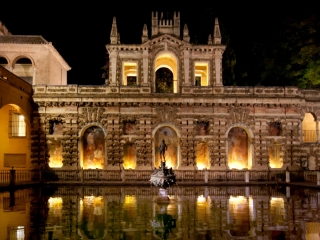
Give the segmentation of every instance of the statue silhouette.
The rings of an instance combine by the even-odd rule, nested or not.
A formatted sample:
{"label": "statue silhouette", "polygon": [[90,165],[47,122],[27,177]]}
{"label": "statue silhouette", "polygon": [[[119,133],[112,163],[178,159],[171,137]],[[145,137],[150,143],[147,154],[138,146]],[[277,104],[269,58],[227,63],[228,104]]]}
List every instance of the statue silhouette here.
{"label": "statue silhouette", "polygon": [[165,160],[165,153],[167,149],[167,146],[164,139],[163,139],[159,147],[160,159],[162,162],[162,158],[164,162]]}

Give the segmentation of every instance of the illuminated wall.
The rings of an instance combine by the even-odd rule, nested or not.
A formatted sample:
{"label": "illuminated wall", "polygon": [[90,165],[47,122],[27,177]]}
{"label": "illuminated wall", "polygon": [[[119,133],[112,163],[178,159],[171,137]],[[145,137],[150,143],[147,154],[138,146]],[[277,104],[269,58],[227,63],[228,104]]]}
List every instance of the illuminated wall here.
{"label": "illuminated wall", "polygon": [[20,107],[13,105],[4,105],[0,110],[0,137],[1,141],[0,148],[0,169],[8,169],[13,166],[17,169],[27,169],[31,167],[30,160],[30,152],[31,154],[30,147],[30,124],[26,118],[22,121],[26,121],[26,137],[19,136],[11,137],[9,135],[9,122],[10,118],[9,115],[9,111],[14,108],[17,111],[21,113]]}
{"label": "illuminated wall", "polygon": [[123,149],[123,165],[124,169],[135,169],[136,167],[136,152],[135,145],[133,143],[127,142],[129,143],[124,144]]}
{"label": "illuminated wall", "polygon": [[283,162],[282,147],[281,143],[274,141],[270,141],[269,146],[268,144],[269,158],[269,164],[271,168],[280,168],[283,166]]}
{"label": "illuminated wall", "polygon": [[198,144],[197,143],[196,150],[196,158],[197,168],[200,170],[206,169],[204,168],[210,169],[210,163],[209,148],[207,143],[203,142]]}

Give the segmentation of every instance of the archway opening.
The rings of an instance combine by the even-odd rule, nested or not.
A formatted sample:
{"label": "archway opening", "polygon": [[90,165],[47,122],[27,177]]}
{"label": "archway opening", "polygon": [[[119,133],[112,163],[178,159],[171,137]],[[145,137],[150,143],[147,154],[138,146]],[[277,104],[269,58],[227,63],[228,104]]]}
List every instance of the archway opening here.
{"label": "archway opening", "polygon": [[31,84],[33,83],[33,70],[32,61],[28,58],[24,57],[20,57],[15,63],[13,67],[13,73],[21,78],[27,82]]}
{"label": "archway opening", "polygon": [[314,116],[310,113],[306,113],[302,122],[303,140],[305,142],[316,142],[317,138],[316,133],[316,122]]}
{"label": "archway opening", "polygon": [[0,66],[4,67],[4,68],[8,69],[8,62],[6,58],[0,56]]}
{"label": "archway opening", "polygon": [[164,67],[159,69],[156,72],[156,92],[159,93],[173,93],[173,74],[171,70],[167,68]]}
{"label": "archway opening", "polygon": [[178,66],[176,57],[171,53],[167,52],[165,53],[163,53],[158,56],[155,61],[156,83],[156,90],[158,93],[157,88],[157,71],[161,68],[166,68],[170,70],[173,76],[172,77],[172,85],[173,89],[172,91],[173,93],[177,93],[178,91],[178,85],[177,81],[178,75]]}
{"label": "archway opening", "polygon": [[105,139],[104,141],[105,136],[103,131],[100,127],[92,126],[87,129],[84,133],[82,140],[82,146],[83,152],[82,161],[82,165],[84,169],[102,169],[104,168],[105,160]]}
{"label": "archway opening", "polygon": [[228,136],[228,165],[230,169],[240,169],[249,168],[251,167],[248,160],[248,155],[249,150],[248,141],[248,135],[244,129],[239,127],[234,127],[229,131]]}

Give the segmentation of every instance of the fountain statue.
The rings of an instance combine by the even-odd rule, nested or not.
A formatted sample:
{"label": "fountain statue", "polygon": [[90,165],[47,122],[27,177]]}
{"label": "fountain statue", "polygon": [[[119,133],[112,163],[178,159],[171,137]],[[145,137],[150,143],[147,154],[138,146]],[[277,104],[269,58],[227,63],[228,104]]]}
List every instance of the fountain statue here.
{"label": "fountain statue", "polygon": [[154,170],[149,181],[154,185],[154,186],[159,187],[159,195],[157,199],[157,201],[170,201],[170,200],[167,195],[167,191],[166,188],[176,183],[176,177],[172,169],[173,168],[167,168],[166,164],[165,155],[165,151],[167,150],[167,146],[164,139],[160,145],[159,149],[161,166],[160,165],[158,169],[154,167]]}

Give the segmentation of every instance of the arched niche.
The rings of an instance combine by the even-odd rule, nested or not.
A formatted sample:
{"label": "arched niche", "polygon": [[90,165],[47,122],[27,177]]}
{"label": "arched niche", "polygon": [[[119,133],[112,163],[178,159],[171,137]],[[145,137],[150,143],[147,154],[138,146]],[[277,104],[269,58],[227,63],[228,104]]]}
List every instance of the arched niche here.
{"label": "arched niche", "polygon": [[303,142],[315,142],[317,141],[316,128],[316,123],[315,118],[313,114],[309,112],[310,113],[305,113],[302,123],[302,128]]}
{"label": "arched niche", "polygon": [[317,170],[316,167],[316,157],[314,156],[309,156],[307,164],[308,169],[311,170]]}
{"label": "arched niche", "polygon": [[197,143],[195,151],[196,153],[196,161],[197,169],[201,170],[206,169],[210,169],[210,162],[209,147],[207,143],[205,142],[200,142],[198,143]]}
{"label": "arched niche", "polygon": [[136,148],[134,143],[130,142],[126,142],[123,146],[123,165],[124,169],[135,169],[136,167]]}
{"label": "arched niche", "polygon": [[228,129],[226,135],[227,143],[227,147],[228,167],[231,169],[251,169],[253,165],[253,158],[252,160],[253,152],[253,148],[251,139],[253,138],[252,132],[244,125],[234,125]]}
{"label": "arched niche", "polygon": [[161,68],[166,68],[170,70],[172,72],[173,76],[173,93],[177,93],[178,91],[178,62],[177,57],[171,52],[165,51],[160,53],[156,56],[154,64],[155,74],[155,85],[156,83],[156,72]]}
{"label": "arched niche", "polygon": [[25,56],[19,56],[15,58],[13,62],[13,68],[12,72],[16,75],[23,79],[27,82],[31,84],[33,84],[34,68],[34,64],[33,60],[29,57]]}
{"label": "arched niche", "polygon": [[160,125],[155,129],[153,133],[154,139],[153,152],[154,152],[153,156],[154,160],[153,162],[153,166],[158,167],[159,167],[161,163],[160,158],[160,154],[159,149],[160,145],[164,139],[166,146],[167,144],[167,149],[165,152],[165,156],[166,164],[169,168],[171,167],[174,169],[178,168],[179,164],[179,141],[180,135],[173,126],[167,125]]}
{"label": "arched niche", "polygon": [[85,169],[104,169],[105,165],[106,151],[105,138],[105,134],[104,129],[100,126],[94,125],[90,125],[83,129],[82,131],[80,145],[80,165]]}

